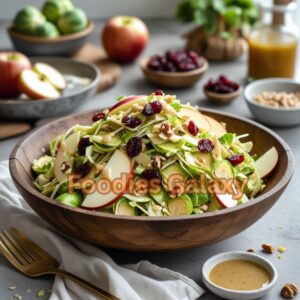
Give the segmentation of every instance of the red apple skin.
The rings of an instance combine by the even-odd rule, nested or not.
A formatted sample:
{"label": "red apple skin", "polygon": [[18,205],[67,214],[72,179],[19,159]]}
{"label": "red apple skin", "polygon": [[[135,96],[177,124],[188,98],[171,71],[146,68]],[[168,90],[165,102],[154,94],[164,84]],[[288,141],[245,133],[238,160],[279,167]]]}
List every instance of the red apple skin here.
{"label": "red apple skin", "polygon": [[1,52],[0,55],[0,97],[17,97],[20,93],[18,88],[19,76],[21,72],[25,69],[31,68],[31,63],[29,59],[24,55],[18,52]]}
{"label": "red apple skin", "polygon": [[124,104],[134,100],[142,98],[147,97],[146,95],[132,95],[134,96],[129,96],[125,98],[118,102],[109,109],[110,113],[112,111],[118,107]]}
{"label": "red apple skin", "polygon": [[149,36],[148,30],[146,26],[143,21],[138,18],[134,17],[121,16],[117,16],[109,20],[106,24],[103,30],[102,35],[102,42],[103,46],[107,53],[110,58],[116,61],[123,63],[128,63],[133,61],[141,54],[148,42]]}

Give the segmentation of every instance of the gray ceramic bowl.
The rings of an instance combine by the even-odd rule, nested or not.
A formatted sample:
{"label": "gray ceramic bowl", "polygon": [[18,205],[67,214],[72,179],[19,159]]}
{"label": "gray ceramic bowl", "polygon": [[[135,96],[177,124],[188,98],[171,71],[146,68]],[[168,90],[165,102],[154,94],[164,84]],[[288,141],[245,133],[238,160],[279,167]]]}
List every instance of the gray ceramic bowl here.
{"label": "gray ceramic bowl", "polygon": [[[217,295],[224,299],[237,300],[246,300],[257,299],[267,294],[274,285],[277,279],[277,272],[273,264],[263,257],[256,254],[247,252],[239,251],[230,251],[232,252],[227,252],[216,255],[207,260],[203,266],[202,271],[202,279],[207,288],[212,292]],[[209,278],[209,274],[213,267],[220,263],[224,261],[231,260],[235,259],[252,261],[256,263],[267,269],[271,276],[271,280],[266,286],[256,290],[246,291],[228,290],[230,289],[223,288],[213,283]]]}
{"label": "gray ceramic bowl", "polygon": [[[76,60],[64,58],[46,58],[43,57],[31,59],[32,62],[43,62],[52,66],[58,70],[66,77],[68,84],[61,97],[54,99],[38,100],[16,99],[0,99],[0,117],[8,119],[37,119],[60,116],[71,112],[96,93],[100,79],[100,73],[97,68],[90,64]],[[77,76],[74,80],[73,76]]]}
{"label": "gray ceramic bowl", "polygon": [[292,108],[288,109],[282,108],[276,108],[268,106],[263,105],[256,102],[253,98],[256,95],[262,92],[266,91],[283,92],[281,91],[290,92],[300,92],[300,83],[295,82],[294,80],[282,78],[269,78],[255,81],[249,84],[244,90],[244,98],[250,110],[256,119],[262,123],[273,126],[280,127],[288,127],[298,125],[300,124],[300,108]]}
{"label": "gray ceramic bowl", "polygon": [[9,26],[7,29],[8,34],[16,50],[21,52],[28,56],[72,56],[86,43],[87,39],[93,30],[95,26],[93,22],[89,21],[87,28],[80,32],[73,34],[64,35],[57,38],[37,37],[19,33],[14,31],[13,27]]}

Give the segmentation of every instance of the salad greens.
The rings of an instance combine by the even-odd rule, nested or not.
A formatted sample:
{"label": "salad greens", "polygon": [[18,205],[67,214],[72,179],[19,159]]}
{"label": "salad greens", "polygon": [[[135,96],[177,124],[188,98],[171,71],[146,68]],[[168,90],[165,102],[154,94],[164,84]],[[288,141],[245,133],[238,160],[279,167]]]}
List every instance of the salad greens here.
{"label": "salad greens", "polygon": [[[218,121],[214,122],[189,104],[182,104],[175,96],[160,94],[152,94],[148,96],[120,97],[119,102],[110,109],[97,114],[99,118],[89,126],[75,125],[64,133],[54,138],[50,143],[50,151],[33,162],[32,169],[35,175],[34,184],[41,193],[64,205],[86,208],[85,202],[93,189],[93,182],[97,183],[104,178],[114,180],[113,175],[118,173],[116,168],[126,168],[122,161],[112,169],[108,168],[115,154],[129,162],[128,167],[132,166],[132,173],[130,177],[133,189],[129,190],[129,179],[126,179],[126,188],[118,193],[107,193],[114,197],[105,204],[88,208],[117,215],[140,216],[166,216],[199,214],[228,207],[217,197],[226,186],[231,187],[232,195],[231,203],[238,205],[250,200],[264,188],[264,184],[255,169],[254,158],[250,153],[253,145],[251,141],[243,141],[249,134],[239,135],[227,131]],[[155,179],[155,184],[142,193],[137,186]],[[224,180],[230,183],[225,184]]]}

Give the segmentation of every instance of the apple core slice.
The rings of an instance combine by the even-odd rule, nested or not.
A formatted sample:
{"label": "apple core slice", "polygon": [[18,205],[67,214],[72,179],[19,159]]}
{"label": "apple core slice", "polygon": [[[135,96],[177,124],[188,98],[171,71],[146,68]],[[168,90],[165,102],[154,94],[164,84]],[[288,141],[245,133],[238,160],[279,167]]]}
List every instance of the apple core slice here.
{"label": "apple core slice", "polygon": [[60,95],[59,91],[47,80],[41,78],[39,74],[34,71],[30,69],[25,69],[27,70],[23,70],[20,76],[19,80],[19,84],[18,86],[21,92],[25,93],[25,94],[34,99],[50,99],[58,98]]}
{"label": "apple core slice", "polygon": [[66,87],[66,81],[62,74],[57,70],[51,66],[47,64],[43,63],[35,63],[33,67],[33,70],[37,72],[39,74],[47,79],[56,89],[61,90],[65,89]]}
{"label": "apple core slice", "polygon": [[208,116],[205,116],[206,119],[210,125],[210,130],[216,134],[218,138],[219,138],[225,134],[226,133],[227,133],[226,129],[217,121],[214,119]]}
{"label": "apple core slice", "polygon": [[264,178],[270,174],[275,168],[278,162],[279,158],[278,152],[275,147],[272,147],[260,157],[255,161],[254,166],[257,173],[260,178]]}
{"label": "apple core slice", "polygon": [[[96,183],[96,190],[92,193],[87,195],[85,199],[82,204],[82,208],[91,209],[104,208],[111,205],[122,197],[126,191],[128,187],[129,180],[133,173],[132,163],[129,157],[123,152],[119,150],[116,150],[102,171]],[[110,186],[109,190],[104,193],[105,187],[102,192],[98,188],[102,186],[101,183],[101,179],[105,179],[105,183],[110,182]]]}
{"label": "apple core slice", "polygon": [[146,97],[148,96],[143,95],[139,95],[137,96],[130,96],[125,98],[121,100],[111,107],[109,112],[108,115],[110,115],[118,113],[120,111],[125,111],[129,109],[132,105],[136,104],[145,105],[147,102]]}
{"label": "apple core slice", "polygon": [[205,117],[202,113],[192,108],[185,107],[181,109],[179,113],[182,117],[185,116],[187,117],[195,123],[197,127],[201,129],[210,130],[210,125],[208,121],[207,121]]}

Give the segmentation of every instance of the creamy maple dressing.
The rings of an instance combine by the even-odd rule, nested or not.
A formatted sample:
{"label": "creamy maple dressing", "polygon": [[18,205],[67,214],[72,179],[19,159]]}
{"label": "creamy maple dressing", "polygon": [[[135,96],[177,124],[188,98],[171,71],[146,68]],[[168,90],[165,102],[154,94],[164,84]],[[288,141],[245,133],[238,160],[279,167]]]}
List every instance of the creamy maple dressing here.
{"label": "creamy maple dressing", "polygon": [[254,262],[246,260],[229,260],[220,263],[213,267],[209,274],[209,279],[215,284],[224,288],[232,290],[241,290],[245,291],[254,290],[261,288],[265,286],[270,282],[271,278],[270,274],[265,268],[258,264]]}

